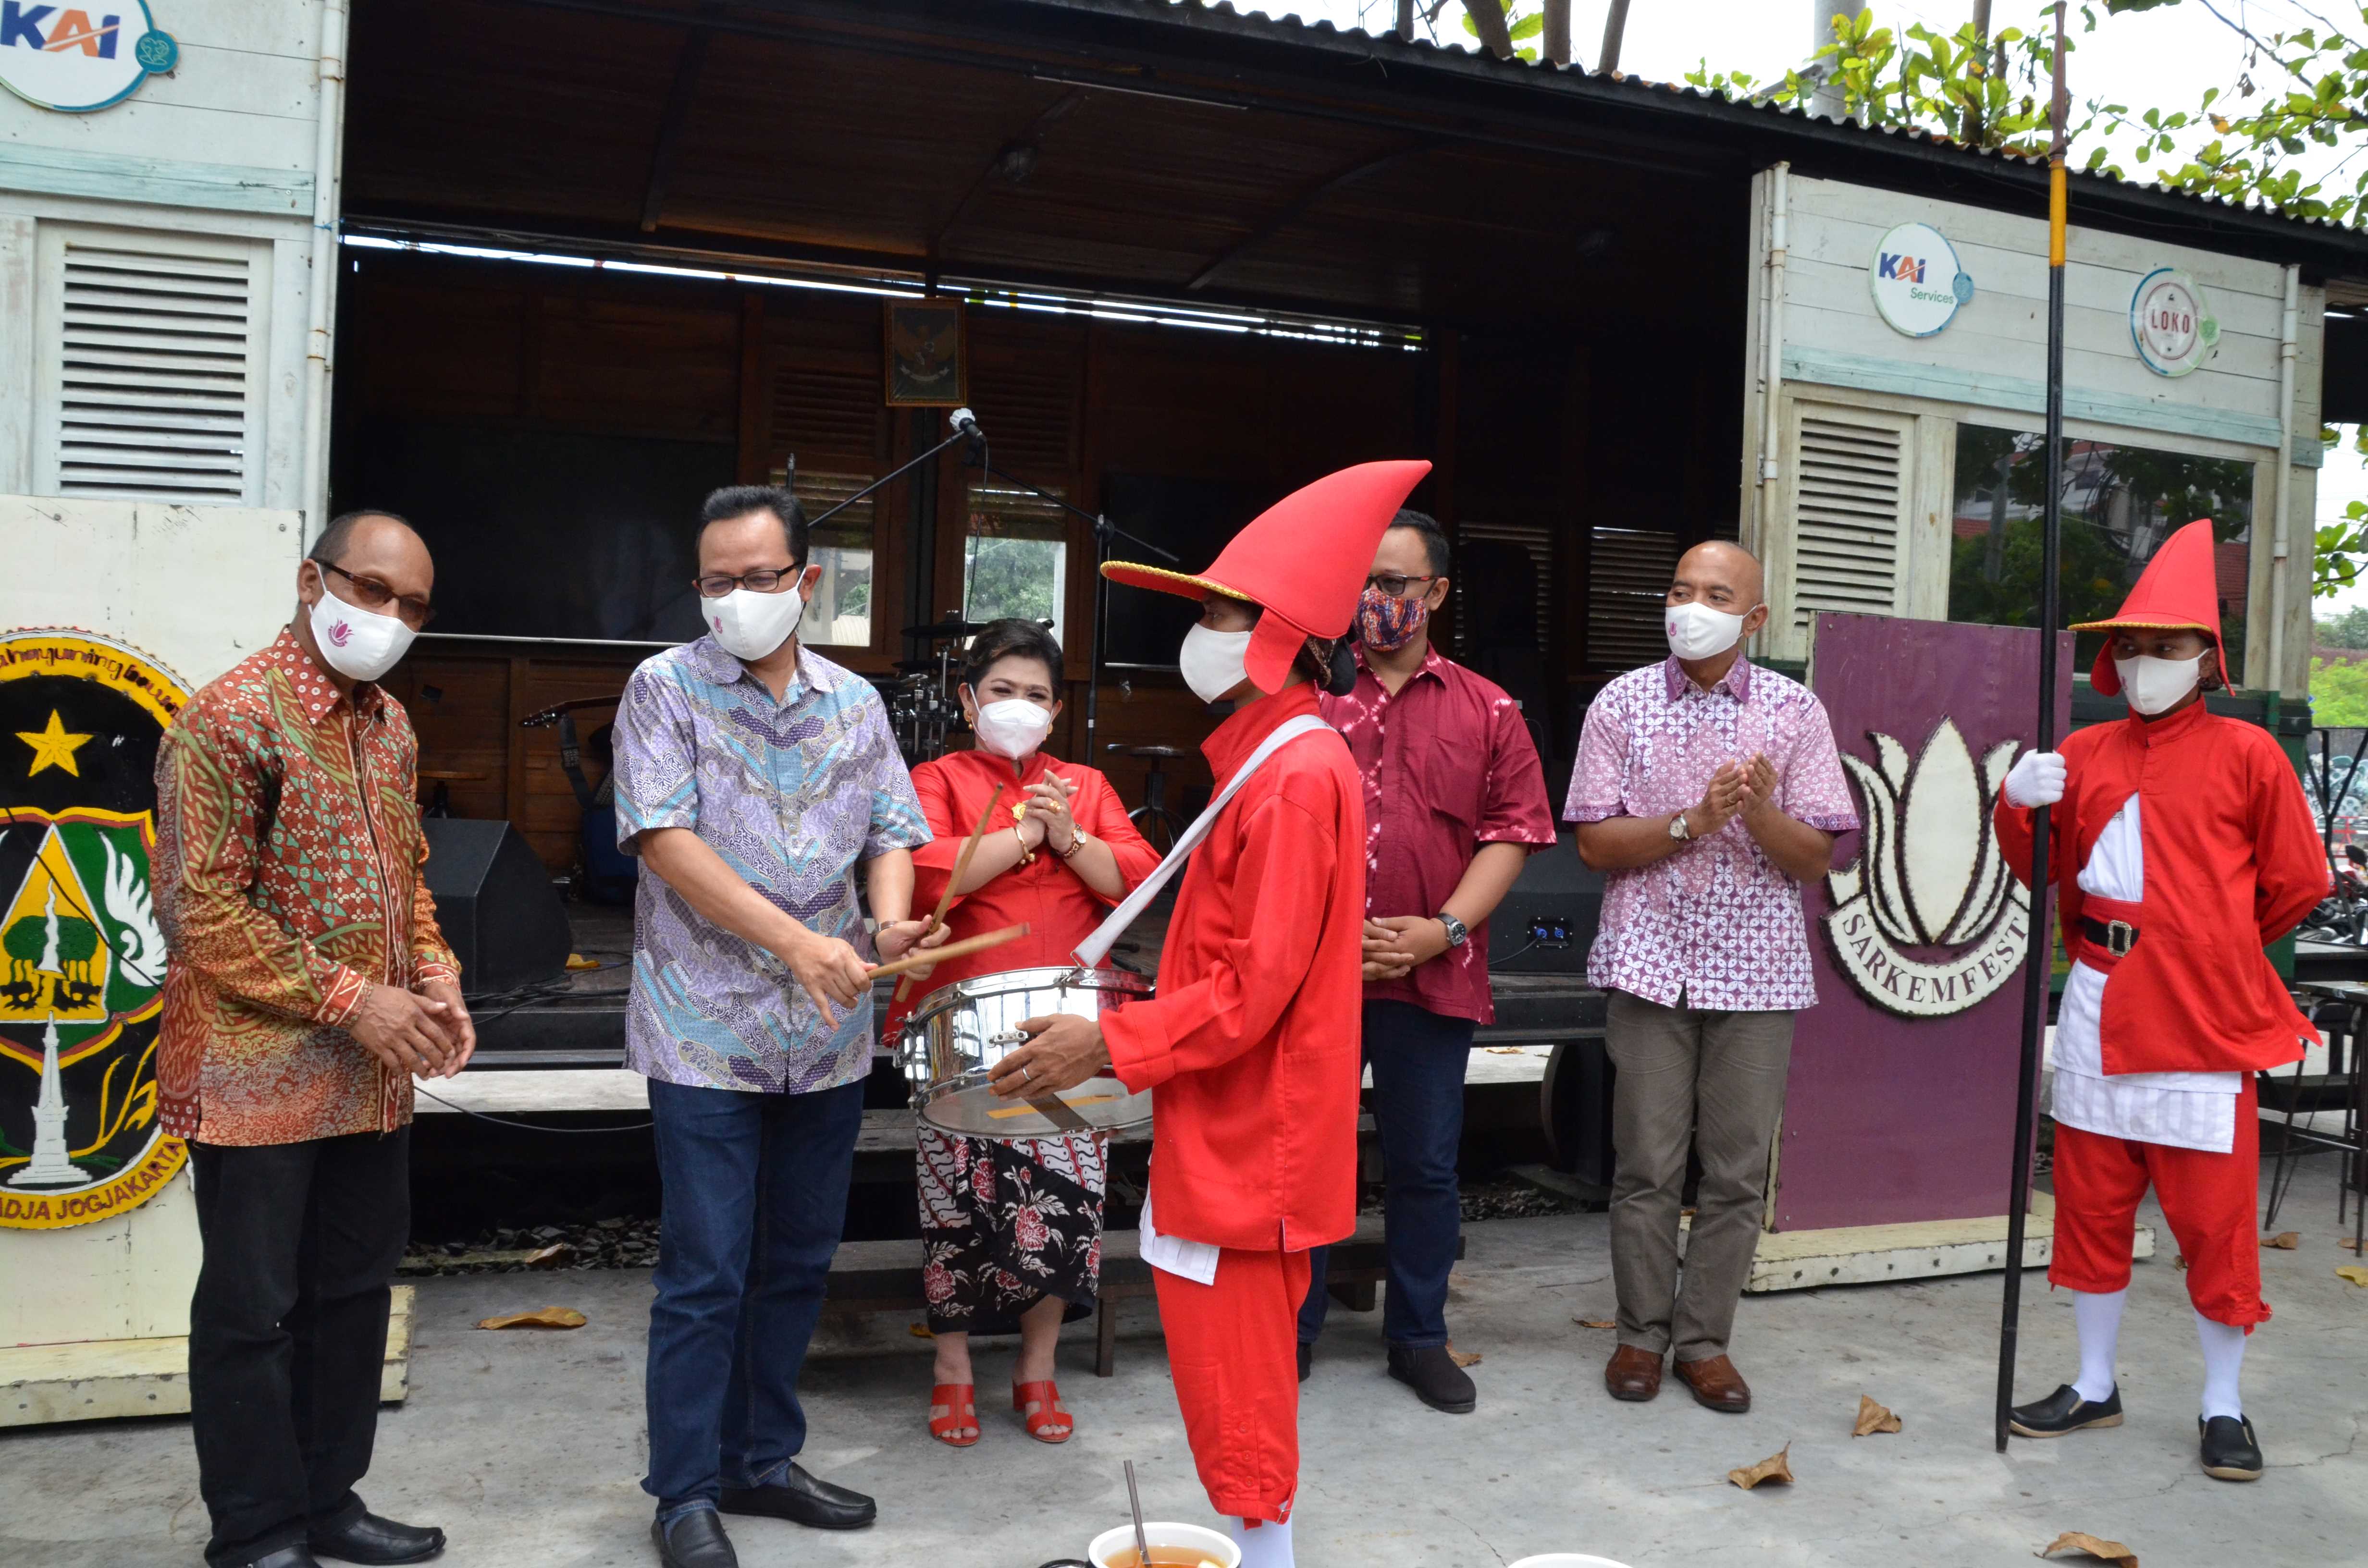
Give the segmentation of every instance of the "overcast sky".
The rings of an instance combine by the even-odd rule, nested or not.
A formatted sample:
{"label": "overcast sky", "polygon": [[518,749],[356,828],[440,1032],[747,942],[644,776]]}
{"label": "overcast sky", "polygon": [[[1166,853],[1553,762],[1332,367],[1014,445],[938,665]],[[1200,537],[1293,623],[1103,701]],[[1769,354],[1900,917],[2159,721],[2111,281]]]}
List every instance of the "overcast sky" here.
{"label": "overcast sky", "polygon": [[[2207,86],[2233,90],[2247,65],[2245,43],[2196,0],[2181,0],[2170,7],[2104,19],[2094,34],[2077,36],[2067,69],[2074,101],[2095,97],[2134,108],[2193,108]],[[1748,72],[1764,81],[1804,62],[1812,54],[1813,0],[1632,0],[1622,55],[1622,71],[1654,80],[1679,81],[1702,62],[1705,40],[1717,40],[1711,69]],[[1235,0],[1237,8],[1385,30],[1395,17],[1393,0],[1304,0],[1254,6]],[[2351,500],[2368,501],[2368,464],[2351,450],[2348,441],[2330,454],[2319,478],[2317,511],[2320,521],[2335,521]],[[2305,0],[2218,0],[2220,10],[2264,34],[2311,25],[2310,7],[2332,16],[2349,8]],[[1899,28],[1919,22],[1950,32],[1970,19],[1967,0],[1872,0],[1877,21]],[[1591,63],[1600,47],[1607,0],[1576,0],[1573,9],[1574,49],[1578,62]],[[2044,7],[2026,0],[1993,0],[1993,27],[2035,26]],[[1460,26],[1461,0],[1449,0],[1437,23],[1441,41],[1471,43]],[[2315,608],[2323,615],[2353,604],[2368,605],[2368,585]],[[2324,158],[2328,166],[2362,150],[2348,147]],[[2258,72],[2265,86],[2281,75],[2272,65]]]}

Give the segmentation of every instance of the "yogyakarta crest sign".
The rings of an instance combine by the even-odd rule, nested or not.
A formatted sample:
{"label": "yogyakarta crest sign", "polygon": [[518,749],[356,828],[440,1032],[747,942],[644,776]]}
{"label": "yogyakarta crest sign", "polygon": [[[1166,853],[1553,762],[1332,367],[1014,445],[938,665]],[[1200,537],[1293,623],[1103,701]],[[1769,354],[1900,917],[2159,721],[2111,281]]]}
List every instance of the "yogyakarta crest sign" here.
{"label": "yogyakarta crest sign", "polygon": [[1953,720],[1943,717],[1912,760],[1899,739],[1868,731],[1876,761],[1841,755],[1864,807],[1861,853],[1854,865],[1830,871],[1826,881],[1833,907],[1823,921],[1837,962],[1859,992],[1877,1007],[1903,1017],[1940,1017],[1966,1010],[1998,990],[2016,973],[2027,954],[2031,895],[2010,873],[1996,838],[1991,813],[2021,743],[2012,739],[1991,745],[1977,763]]}
{"label": "yogyakarta crest sign", "polygon": [[185,1147],[159,1124],[156,1050],[166,952],[154,910],[150,858],[155,845],[154,767],[162,734],[188,697],[179,681],[133,648],[86,632],[43,631],[0,634],[0,1227],[47,1229],[88,1223],[128,1210],[158,1193],[184,1164]]}

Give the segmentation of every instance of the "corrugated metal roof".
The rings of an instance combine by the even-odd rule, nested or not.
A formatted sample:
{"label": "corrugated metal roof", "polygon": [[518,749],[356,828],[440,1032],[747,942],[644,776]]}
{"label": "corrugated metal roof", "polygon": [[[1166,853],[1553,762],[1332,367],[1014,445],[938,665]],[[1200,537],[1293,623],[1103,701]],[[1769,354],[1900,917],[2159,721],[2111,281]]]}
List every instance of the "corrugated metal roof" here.
{"label": "corrugated metal roof", "polygon": [[[1732,97],[1680,83],[1656,82],[1625,73],[1589,71],[1582,65],[1499,59],[1485,51],[1337,25],[1328,19],[1311,21],[1254,14],[1220,0],[1020,0],[1021,4],[1051,9],[1125,16],[1280,45],[1356,49],[1385,66],[1395,62],[1532,86],[1579,92],[1649,111],[1691,113],[1725,119],[1733,116],[1759,117],[1797,133],[1841,131],[1871,148],[1912,146],[1964,160],[1970,168],[2009,166],[2044,176],[2046,159],[1969,145],[1923,128],[1869,127],[1852,118],[1832,120],[1796,107]],[[2152,181],[2136,181],[2071,168],[2073,187],[2165,197],[2202,210],[2268,220],[2340,244],[2368,262],[2368,231],[2324,219],[2291,217],[2265,203],[2241,203]]]}

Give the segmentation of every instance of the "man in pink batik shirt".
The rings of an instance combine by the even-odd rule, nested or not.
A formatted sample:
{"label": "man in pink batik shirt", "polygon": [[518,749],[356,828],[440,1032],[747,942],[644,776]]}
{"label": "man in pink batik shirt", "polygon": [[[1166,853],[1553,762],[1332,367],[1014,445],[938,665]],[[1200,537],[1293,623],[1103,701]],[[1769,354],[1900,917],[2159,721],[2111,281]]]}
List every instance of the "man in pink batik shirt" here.
{"label": "man in pink batik shirt", "polygon": [[[1665,624],[1672,656],[1610,683],[1588,710],[1564,816],[1578,825],[1578,852],[1608,882],[1588,978],[1608,994],[1607,1046],[1616,1070],[1613,1113],[1616,1165],[1611,1220],[1619,1342],[1604,1375],[1613,1398],[1641,1402],[1657,1394],[1667,1353],[1699,1403],[1729,1414],[1749,1409],[1750,1391],[1726,1354],[1735,1309],[1756,1247],[1770,1139],[1782,1107],[1795,1011],[1816,1003],[1800,886],[1829,869],[1834,835],[1859,827],[1823,704],[1803,686],[1741,657],[1741,641],[1766,623],[1760,563],[1736,545],[1709,540],[1681,557],[1668,594]],[[1690,1142],[1703,1169],[1680,1288],[1677,1239]]]}

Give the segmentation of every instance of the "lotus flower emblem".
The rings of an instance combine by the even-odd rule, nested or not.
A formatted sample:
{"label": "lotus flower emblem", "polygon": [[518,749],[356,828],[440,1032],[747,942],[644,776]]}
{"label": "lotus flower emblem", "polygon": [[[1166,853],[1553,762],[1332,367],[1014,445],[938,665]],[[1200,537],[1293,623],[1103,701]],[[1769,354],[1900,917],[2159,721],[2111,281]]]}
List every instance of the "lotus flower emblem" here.
{"label": "lotus flower emblem", "polygon": [[2021,742],[2009,739],[1989,746],[1978,762],[1953,721],[1943,717],[1914,759],[1895,737],[1869,731],[1873,762],[1845,753],[1841,758],[1864,805],[1862,850],[1856,864],[1829,872],[1827,888],[1835,906],[1824,923],[1839,960],[1861,993],[1884,1009],[1917,1017],[1960,1012],[1998,989],[2014,971],[2027,930],[2029,894],[2009,872],[1992,830],[1991,813]]}
{"label": "lotus flower emblem", "polygon": [[329,641],[335,645],[342,649],[349,643],[352,636],[351,627],[346,619],[340,618],[329,629],[327,633]]}

